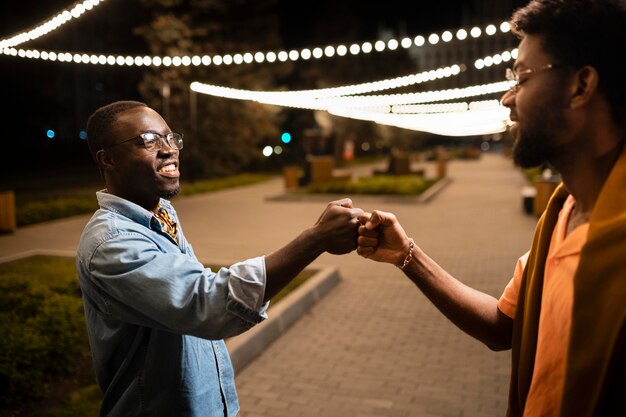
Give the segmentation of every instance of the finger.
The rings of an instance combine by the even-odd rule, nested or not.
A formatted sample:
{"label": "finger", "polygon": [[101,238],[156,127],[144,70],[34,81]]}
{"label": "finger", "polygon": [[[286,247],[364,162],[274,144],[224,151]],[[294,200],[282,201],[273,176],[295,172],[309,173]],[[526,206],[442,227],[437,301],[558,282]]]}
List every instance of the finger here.
{"label": "finger", "polygon": [[358,246],[356,250],[357,254],[362,257],[367,258],[373,253],[375,249],[374,248],[364,247]]}
{"label": "finger", "polygon": [[372,229],[380,225],[385,226],[389,226],[393,225],[396,221],[396,217],[392,213],[376,210],[374,210],[371,217],[369,222],[364,225],[369,229]]}
{"label": "finger", "polygon": [[373,210],[369,219],[365,224],[366,228],[371,230],[377,227],[382,223],[383,219],[383,218],[378,210]]}
{"label": "finger", "polygon": [[377,237],[379,233],[379,230],[377,229],[368,230],[365,226],[361,225],[358,229],[359,234],[363,236],[370,237]]}
{"label": "finger", "polygon": [[343,198],[345,199],[336,200],[329,203],[329,205],[335,205],[347,208],[353,208],[353,204],[351,199],[349,198]]}
{"label": "finger", "polygon": [[371,217],[371,213],[367,212],[365,212],[358,217],[359,221],[361,224],[365,225],[370,218]]}
{"label": "finger", "polygon": [[378,239],[369,237],[361,236],[357,237],[357,242],[359,246],[368,247],[377,247],[379,242],[378,243]]}
{"label": "finger", "polygon": [[358,220],[360,224],[359,217],[365,212],[360,208],[352,208],[351,212],[352,216],[353,217],[357,218],[357,222]]}

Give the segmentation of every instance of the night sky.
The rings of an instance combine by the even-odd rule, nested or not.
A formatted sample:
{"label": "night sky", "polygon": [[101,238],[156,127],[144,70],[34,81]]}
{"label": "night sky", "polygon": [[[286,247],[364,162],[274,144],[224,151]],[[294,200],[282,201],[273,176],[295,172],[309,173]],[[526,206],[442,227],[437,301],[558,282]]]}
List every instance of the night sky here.
{"label": "night sky", "polygon": [[[422,2],[402,0],[373,1],[369,0],[317,0],[313,2],[290,0],[279,0],[276,12],[280,20],[280,34],[286,49],[299,49],[305,47],[376,39],[380,30],[389,30],[397,34],[411,36],[460,27],[468,16],[475,12],[471,1],[452,1]],[[42,100],[43,92],[49,90],[59,91],[59,85],[82,82],[88,83],[94,67],[87,65],[53,63],[2,56],[0,58],[0,75],[3,81],[4,107],[9,109],[1,114],[5,145],[13,146],[20,155],[10,159],[9,168],[16,170],[29,170],[44,163],[33,155],[26,157],[28,147],[14,145],[45,141],[45,125],[68,114],[69,129],[78,131],[94,108],[78,108],[70,97],[49,97]],[[143,41],[130,32],[138,19],[146,19],[137,1],[127,0],[107,0],[93,11],[75,21],[68,23],[56,34],[24,44],[20,47],[56,50],[83,51],[88,44],[87,53],[91,51],[129,54],[149,53]],[[0,38],[4,38],[41,22],[73,4],[70,0],[15,0],[0,2]],[[125,68],[108,68],[106,77],[123,82],[127,89],[119,94],[138,99],[135,87],[141,76],[140,70]],[[359,39],[346,39],[340,22],[347,16],[356,17],[360,23]],[[95,82],[88,87],[97,90],[107,88]],[[78,143],[76,152],[84,152],[83,145]],[[526,2],[512,1],[518,5]]]}

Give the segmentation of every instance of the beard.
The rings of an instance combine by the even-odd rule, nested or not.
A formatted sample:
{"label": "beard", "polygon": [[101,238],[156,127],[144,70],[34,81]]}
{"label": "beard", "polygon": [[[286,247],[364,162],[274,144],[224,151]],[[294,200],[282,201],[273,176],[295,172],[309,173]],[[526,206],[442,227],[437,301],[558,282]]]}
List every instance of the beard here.
{"label": "beard", "polygon": [[542,165],[547,162],[552,164],[557,153],[557,144],[555,138],[558,137],[558,132],[564,128],[565,124],[565,118],[562,109],[566,106],[562,97],[557,97],[554,93],[548,97],[536,106],[532,108],[524,119],[524,124],[519,126],[518,136],[514,142],[512,154],[513,160],[516,165],[522,168],[530,168]]}
{"label": "beard", "polygon": [[520,130],[519,137],[515,142],[513,146],[513,160],[516,165],[522,168],[530,168],[542,165],[543,163],[552,161],[555,153],[554,147],[552,144],[552,135],[546,134],[545,130],[535,129],[528,129],[524,131]]}
{"label": "beard", "polygon": [[159,197],[163,198],[167,200],[170,200],[179,194],[180,190],[180,189],[179,185],[175,188],[163,190],[159,193]]}

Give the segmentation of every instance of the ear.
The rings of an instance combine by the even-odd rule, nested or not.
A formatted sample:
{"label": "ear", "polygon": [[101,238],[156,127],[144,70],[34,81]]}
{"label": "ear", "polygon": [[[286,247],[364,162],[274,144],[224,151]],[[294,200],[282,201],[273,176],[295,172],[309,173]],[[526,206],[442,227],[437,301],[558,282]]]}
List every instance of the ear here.
{"label": "ear", "polygon": [[106,150],[102,149],[96,152],[96,158],[98,165],[101,169],[103,171],[110,171],[114,169],[115,164],[112,157],[111,156]]}
{"label": "ear", "polygon": [[593,66],[584,66],[576,72],[574,81],[571,86],[571,91],[570,108],[578,108],[588,103],[597,91],[599,80],[598,72]]}

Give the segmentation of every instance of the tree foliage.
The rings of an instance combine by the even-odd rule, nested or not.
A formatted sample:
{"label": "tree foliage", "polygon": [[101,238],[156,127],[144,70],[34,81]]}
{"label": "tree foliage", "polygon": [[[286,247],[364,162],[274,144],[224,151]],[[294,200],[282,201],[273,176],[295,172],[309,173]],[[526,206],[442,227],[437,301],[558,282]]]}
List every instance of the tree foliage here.
{"label": "tree foliage", "polygon": [[[277,72],[289,70],[286,64],[279,68],[250,64],[238,65],[213,65],[206,66],[161,66],[145,74],[139,88],[146,101],[162,112],[172,129],[185,132],[185,148],[181,154],[183,173],[187,180],[223,176],[239,172],[258,163],[263,144],[278,136],[278,113],[276,109],[253,102],[224,99],[193,93],[189,88],[190,82],[197,81],[231,87],[257,90],[274,89]],[[280,44],[277,17],[274,10],[275,0],[233,0],[228,2],[207,0],[152,0],[145,2],[152,14],[148,25],[138,28],[137,32],[147,40],[152,54],[161,56],[208,55],[242,53],[258,50],[276,50]]]}
{"label": "tree foliage", "polygon": [[[303,159],[306,153],[305,132],[320,131],[323,151],[340,156],[344,141],[361,142],[393,142],[400,129],[389,135],[390,130],[368,122],[344,120],[322,127],[313,111],[279,108],[253,102],[219,98],[190,92],[189,85],[193,80],[228,87],[255,90],[293,90],[312,89],[367,82],[407,74],[414,70],[414,65],[406,52],[394,51],[386,54],[363,54],[351,56],[258,64],[193,66],[167,66],[153,67],[145,73],[139,89],[145,100],[160,111],[173,129],[185,133],[185,148],[181,154],[184,178],[189,180],[233,174],[250,168],[263,166],[261,147],[280,145],[280,128],[289,129],[296,140],[286,148],[279,162],[284,164]],[[377,28],[363,27],[357,13],[361,8],[356,0],[341,2],[320,2],[300,10],[286,10],[291,20],[285,21],[285,10],[296,6],[286,0],[143,0],[150,13],[149,23],[135,30],[149,43],[153,56],[209,56],[261,51],[277,51],[329,45],[328,41],[362,40],[365,33],[377,39]],[[325,120],[338,121],[335,116]]]}

